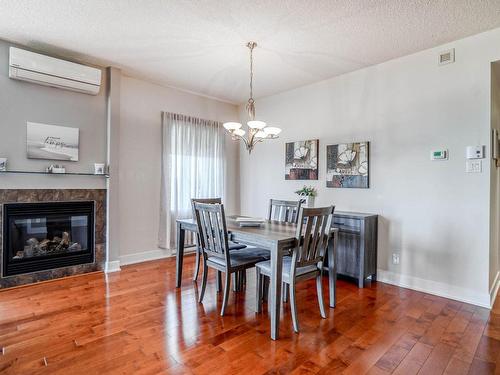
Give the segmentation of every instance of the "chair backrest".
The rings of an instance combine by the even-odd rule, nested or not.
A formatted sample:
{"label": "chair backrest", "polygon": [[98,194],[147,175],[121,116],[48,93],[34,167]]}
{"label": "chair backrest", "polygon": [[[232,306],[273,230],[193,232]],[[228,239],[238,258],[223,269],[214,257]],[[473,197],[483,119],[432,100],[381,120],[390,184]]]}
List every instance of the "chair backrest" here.
{"label": "chair backrest", "polygon": [[[217,204],[221,204],[222,202],[221,198],[215,197],[217,198],[191,198],[192,214],[193,219],[196,220],[195,210],[194,205],[196,203]],[[200,237],[198,233],[196,233],[197,244],[200,245],[201,243]]]}
{"label": "chair backrest", "polygon": [[217,198],[219,197],[215,198],[192,198],[191,201],[193,216],[194,219],[196,219],[195,215],[195,211],[194,204],[197,203],[216,204],[221,204],[222,202],[221,198]]}
{"label": "chair backrest", "polygon": [[333,218],[334,206],[320,208],[300,208],[299,215],[296,236],[298,246],[294,249],[292,259],[293,269],[292,273],[295,274],[295,268],[315,264],[322,263],[329,241]]}
{"label": "chair backrest", "polygon": [[201,249],[207,255],[226,259],[226,264],[230,266],[228,246],[228,236],[224,208],[222,204],[218,203],[213,204],[205,203],[200,203],[194,202],[195,217],[197,222]]}
{"label": "chair backrest", "polygon": [[282,222],[297,223],[299,211],[303,200],[295,201],[288,201],[282,200],[270,199],[268,215],[268,220],[272,220]]}

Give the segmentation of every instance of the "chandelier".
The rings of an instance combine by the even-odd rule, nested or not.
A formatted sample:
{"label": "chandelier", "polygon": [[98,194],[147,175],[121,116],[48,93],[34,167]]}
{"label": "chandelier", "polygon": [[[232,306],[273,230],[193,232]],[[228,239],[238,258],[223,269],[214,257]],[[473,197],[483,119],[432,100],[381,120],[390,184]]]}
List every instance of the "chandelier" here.
{"label": "chandelier", "polygon": [[281,128],[268,126],[267,123],[263,121],[255,119],[255,101],[253,97],[253,50],[258,44],[254,42],[248,42],[247,45],[250,51],[250,97],[246,105],[246,108],[249,119],[247,123],[248,128],[248,132],[242,129],[242,124],[238,122],[227,122],[223,124],[224,128],[231,134],[233,140],[243,140],[247,150],[250,154],[256,144],[266,139],[276,139],[281,131]]}

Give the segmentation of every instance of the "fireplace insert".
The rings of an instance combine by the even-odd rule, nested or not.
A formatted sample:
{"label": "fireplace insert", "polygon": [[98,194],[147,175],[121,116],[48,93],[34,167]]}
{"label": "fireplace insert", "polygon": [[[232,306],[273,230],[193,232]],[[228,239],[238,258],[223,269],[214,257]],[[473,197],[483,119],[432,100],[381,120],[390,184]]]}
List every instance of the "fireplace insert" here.
{"label": "fireplace insert", "polygon": [[72,202],[17,203],[3,204],[3,277],[26,273],[94,262],[94,209],[95,203],[91,201],[76,201]]}

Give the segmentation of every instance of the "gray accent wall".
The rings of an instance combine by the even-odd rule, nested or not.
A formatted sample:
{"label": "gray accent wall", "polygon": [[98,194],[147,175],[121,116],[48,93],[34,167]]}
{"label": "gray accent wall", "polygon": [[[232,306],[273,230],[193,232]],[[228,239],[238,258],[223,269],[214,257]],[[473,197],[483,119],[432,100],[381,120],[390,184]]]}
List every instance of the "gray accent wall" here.
{"label": "gray accent wall", "polygon": [[[93,173],[95,162],[106,163],[106,115],[106,73],[103,69],[101,92],[95,96],[14,80],[8,77],[9,46],[13,44],[0,40],[0,157],[8,157],[8,169],[33,170],[44,170],[49,164],[64,164],[67,171],[76,172],[88,172]],[[26,153],[26,121],[37,122],[63,126],[76,127],[80,129],[80,146],[78,162],[68,162],[28,159]],[[28,175],[0,175],[0,188],[105,188],[105,178],[92,176],[88,177]]]}

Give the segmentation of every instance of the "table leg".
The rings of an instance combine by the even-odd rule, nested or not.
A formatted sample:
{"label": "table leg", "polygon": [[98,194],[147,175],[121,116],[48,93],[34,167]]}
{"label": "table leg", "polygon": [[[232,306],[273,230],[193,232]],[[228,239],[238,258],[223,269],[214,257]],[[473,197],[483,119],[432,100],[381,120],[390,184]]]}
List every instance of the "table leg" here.
{"label": "table leg", "polygon": [[283,250],[279,244],[275,244],[271,250],[271,260],[270,295],[270,299],[268,302],[268,309],[270,310],[271,326],[271,338],[276,341],[279,337],[280,310],[282,279],[282,264]]}
{"label": "table leg", "polygon": [[185,229],[183,229],[180,223],[177,223],[176,244],[176,286],[178,289],[181,285],[182,277],[183,259],[184,251],[185,233]]}
{"label": "table leg", "polygon": [[329,288],[329,306],[332,308],[336,306],[336,289],[337,269],[335,259],[337,244],[337,238],[338,234],[334,232],[333,238],[329,241],[328,252],[328,266]]}

